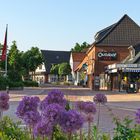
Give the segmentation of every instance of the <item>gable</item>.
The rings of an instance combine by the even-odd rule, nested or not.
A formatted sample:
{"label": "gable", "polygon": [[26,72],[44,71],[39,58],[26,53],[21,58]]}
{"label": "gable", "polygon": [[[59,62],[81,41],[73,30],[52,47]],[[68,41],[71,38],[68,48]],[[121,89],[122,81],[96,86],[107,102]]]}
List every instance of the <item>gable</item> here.
{"label": "gable", "polygon": [[137,44],[132,47],[135,49],[135,54],[138,54],[140,51],[140,43]]}
{"label": "gable", "polygon": [[85,55],[85,53],[79,52],[80,53],[74,52],[72,52],[73,62],[80,62],[84,59]]}
{"label": "gable", "polygon": [[106,33],[100,40],[96,42],[96,45],[104,45],[121,46],[128,46],[133,45],[139,42],[140,40],[140,28],[131,18],[126,15],[125,15],[115,24],[116,25],[111,27],[113,28],[109,28],[108,32],[106,32]]}

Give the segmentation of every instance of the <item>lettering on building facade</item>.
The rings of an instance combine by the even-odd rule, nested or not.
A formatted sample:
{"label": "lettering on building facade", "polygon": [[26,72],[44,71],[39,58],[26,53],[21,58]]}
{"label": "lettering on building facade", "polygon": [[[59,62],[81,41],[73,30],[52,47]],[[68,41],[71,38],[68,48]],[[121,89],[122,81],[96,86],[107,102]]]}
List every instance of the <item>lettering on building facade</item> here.
{"label": "lettering on building facade", "polygon": [[117,60],[117,53],[115,52],[98,52],[97,57],[98,55],[98,60],[105,61],[110,61]]}

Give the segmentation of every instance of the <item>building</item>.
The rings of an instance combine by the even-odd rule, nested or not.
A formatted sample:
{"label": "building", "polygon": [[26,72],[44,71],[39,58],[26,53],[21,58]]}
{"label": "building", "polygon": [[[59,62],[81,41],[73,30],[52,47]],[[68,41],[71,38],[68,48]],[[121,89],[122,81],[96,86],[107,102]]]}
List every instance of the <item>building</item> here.
{"label": "building", "polygon": [[129,55],[129,51],[128,48],[129,46],[137,44],[140,40],[140,28],[128,15],[124,15],[119,21],[96,33],[94,42],[86,53],[86,56],[84,60],[79,65],[75,71],[78,76],[81,71],[82,71],[84,65],[87,64],[86,73],[88,77],[88,86],[93,89],[96,90],[102,89],[106,89],[110,83],[108,81],[109,79],[107,78],[105,73],[107,66],[112,64],[121,62],[123,60]]}
{"label": "building", "polygon": [[35,80],[39,82],[40,83],[54,82],[58,80],[58,76],[56,75],[51,74],[50,72],[52,65],[54,65],[66,62],[69,63],[70,57],[70,51],[59,51],[45,50],[41,50],[41,51],[43,58],[44,61],[43,64],[38,67],[35,72]]}
{"label": "building", "polygon": [[116,89],[120,91],[121,91],[121,85],[122,87],[121,82],[123,79],[126,83],[128,88],[129,86],[129,84],[133,83],[137,83],[137,87],[138,85],[140,89],[140,79],[139,81],[140,77],[140,43],[139,43],[133,46],[128,47],[129,53],[129,54],[122,62],[113,64],[112,65],[108,65],[107,72],[107,73],[111,80],[110,83],[111,81],[111,88],[112,90]]}
{"label": "building", "polygon": [[75,70],[77,67],[81,62],[84,58],[85,57],[85,53],[83,52],[71,52],[70,57],[70,63],[69,61],[71,68],[72,72],[71,70],[72,78],[72,80],[75,85],[78,85],[79,81],[78,83],[76,75]]}

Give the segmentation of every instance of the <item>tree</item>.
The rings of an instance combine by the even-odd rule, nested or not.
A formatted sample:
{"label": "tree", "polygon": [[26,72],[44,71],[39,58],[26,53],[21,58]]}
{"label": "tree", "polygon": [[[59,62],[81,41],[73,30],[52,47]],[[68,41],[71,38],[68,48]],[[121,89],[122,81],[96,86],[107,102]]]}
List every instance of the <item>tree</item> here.
{"label": "tree", "polygon": [[16,44],[16,41],[11,42],[13,43],[11,46],[11,47],[8,54],[8,61],[10,68],[9,69],[13,70],[20,71],[22,66],[22,60],[21,55],[22,57],[22,52],[19,51]]}
{"label": "tree", "polygon": [[22,66],[23,68],[22,61],[22,53],[24,52],[20,52],[17,47],[16,42],[16,41],[11,42],[13,43],[10,48],[8,55],[8,77],[12,80],[19,81],[21,80],[22,72]]}
{"label": "tree", "polygon": [[61,65],[57,64],[56,64],[52,65],[52,66],[50,70],[50,73],[58,76],[58,82],[59,80],[59,66]]}
{"label": "tree", "polygon": [[86,42],[83,42],[81,45],[78,43],[75,44],[74,48],[71,49],[72,52],[83,52],[87,47],[88,49],[90,45]]}
{"label": "tree", "polygon": [[29,76],[29,72],[32,72],[32,78],[34,74],[37,67],[41,64],[42,64],[43,61],[41,52],[40,52],[38,47],[32,47],[31,50],[29,50],[23,54],[24,67],[26,68],[27,72],[27,76]]}
{"label": "tree", "polygon": [[[59,66],[59,74],[60,76],[64,76],[67,77],[65,76],[71,74],[71,68],[69,64],[67,63],[61,63]],[[66,78],[65,77],[65,79],[66,79]]]}
{"label": "tree", "polygon": [[50,68],[50,73],[55,75],[59,75],[59,64],[55,65],[52,65],[51,70]]}

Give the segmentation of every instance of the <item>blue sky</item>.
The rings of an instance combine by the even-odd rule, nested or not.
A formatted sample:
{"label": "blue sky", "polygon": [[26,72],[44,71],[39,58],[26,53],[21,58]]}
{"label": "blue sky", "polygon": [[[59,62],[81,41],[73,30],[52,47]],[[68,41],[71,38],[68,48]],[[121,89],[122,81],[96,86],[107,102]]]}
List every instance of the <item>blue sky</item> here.
{"label": "blue sky", "polygon": [[85,41],[90,44],[94,42],[94,36],[96,32],[118,21],[124,14],[128,14],[136,23],[140,25],[140,16],[139,12],[140,0],[0,0],[0,42],[3,43],[5,31],[6,24],[8,24],[8,45],[10,46],[13,40],[17,40],[17,45],[19,50],[25,51],[29,49],[33,46],[37,46],[41,49],[50,50],[70,50],[74,46],[76,42],[81,43]]}

